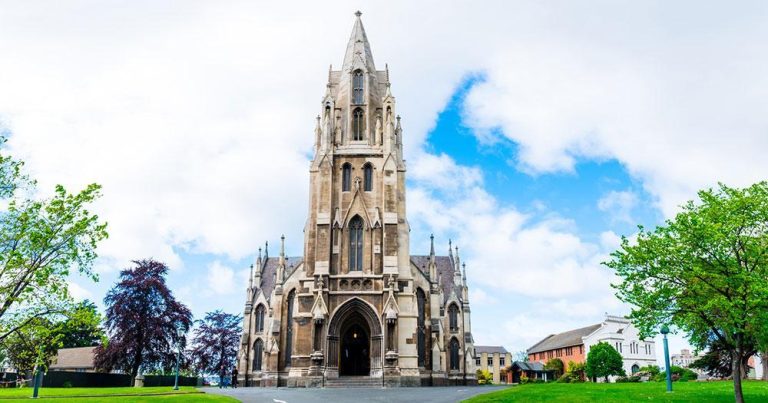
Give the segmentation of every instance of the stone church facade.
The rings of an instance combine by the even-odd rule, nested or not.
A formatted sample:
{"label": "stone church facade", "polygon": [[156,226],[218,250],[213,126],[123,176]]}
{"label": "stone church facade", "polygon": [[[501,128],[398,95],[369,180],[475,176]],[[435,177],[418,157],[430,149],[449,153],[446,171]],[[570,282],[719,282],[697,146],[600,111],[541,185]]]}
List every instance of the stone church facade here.
{"label": "stone church facade", "polygon": [[403,157],[403,132],[390,86],[388,70],[376,70],[371,49],[358,12],[341,70],[331,70],[315,128],[315,151],[310,170],[309,212],[304,232],[304,256],[286,257],[283,238],[277,258],[260,250],[248,284],[238,364],[241,385],[265,386],[318,387],[335,380],[367,378],[380,385],[401,386],[476,384],[475,363],[466,277],[457,251],[449,244],[447,256],[436,256],[433,236],[429,255],[410,255],[409,226],[406,214],[406,166]]}

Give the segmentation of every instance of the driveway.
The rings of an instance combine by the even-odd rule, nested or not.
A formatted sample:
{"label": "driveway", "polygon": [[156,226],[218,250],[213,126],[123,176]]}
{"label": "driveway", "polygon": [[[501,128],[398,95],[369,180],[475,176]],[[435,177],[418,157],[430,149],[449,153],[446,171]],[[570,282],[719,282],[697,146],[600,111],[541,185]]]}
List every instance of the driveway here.
{"label": "driveway", "polygon": [[261,388],[255,387],[231,389],[201,388],[207,393],[224,395],[233,397],[245,403],[351,403],[364,402],[409,403],[413,402],[432,403],[457,402],[482,393],[486,393],[502,389],[508,386],[488,386],[476,387],[442,387],[390,388],[352,388],[348,389],[338,388],[321,389],[317,388]]}

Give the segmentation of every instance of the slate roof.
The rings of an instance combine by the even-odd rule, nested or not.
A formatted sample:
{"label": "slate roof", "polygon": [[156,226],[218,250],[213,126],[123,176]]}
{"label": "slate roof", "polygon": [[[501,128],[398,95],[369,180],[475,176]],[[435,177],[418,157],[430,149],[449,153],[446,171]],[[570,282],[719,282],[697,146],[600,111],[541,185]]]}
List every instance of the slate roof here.
{"label": "slate roof", "polygon": [[528,362],[516,361],[512,364],[513,368],[515,366],[522,370],[526,371],[545,372],[544,365],[540,362]]}
{"label": "slate roof", "polygon": [[[436,266],[438,277],[439,277],[444,296],[443,304],[447,301],[450,294],[454,287],[454,269],[455,265],[452,256],[436,256]],[[424,272],[425,276],[429,274],[429,255],[412,255],[411,260],[414,265]],[[461,299],[461,293],[458,289],[456,295]]]}
{"label": "slate roof", "polygon": [[474,346],[475,350],[477,354],[487,353],[488,354],[492,354],[497,353],[502,354],[506,354],[508,353],[506,349],[502,346]]}
{"label": "slate roof", "polygon": [[537,353],[554,349],[579,345],[584,343],[583,342],[582,338],[592,333],[601,327],[601,323],[589,326],[572,330],[557,334],[550,335],[543,339],[533,346],[528,349],[528,354]]}
{"label": "slate roof", "polygon": [[[275,286],[275,275],[279,262],[279,257],[269,257],[262,260],[261,282],[260,287],[266,298],[269,299]],[[303,261],[303,257],[286,257],[286,268],[285,273],[286,279],[294,269],[300,265]]]}
{"label": "slate roof", "polygon": [[90,347],[67,348],[59,349],[54,363],[50,367],[50,369],[64,369],[87,368],[87,369],[94,368],[94,353],[95,347],[89,346]]}

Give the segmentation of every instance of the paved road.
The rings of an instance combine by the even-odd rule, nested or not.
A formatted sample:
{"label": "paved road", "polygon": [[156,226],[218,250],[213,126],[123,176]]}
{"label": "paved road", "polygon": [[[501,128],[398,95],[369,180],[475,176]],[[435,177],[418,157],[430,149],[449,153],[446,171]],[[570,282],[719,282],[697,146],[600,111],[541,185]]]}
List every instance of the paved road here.
{"label": "paved road", "polygon": [[227,395],[246,403],[350,403],[365,402],[408,403],[412,402],[433,403],[458,402],[481,393],[485,393],[505,388],[507,386],[486,386],[482,387],[432,387],[410,388],[340,389],[272,388],[259,388],[255,387],[231,389],[203,388],[206,393]]}

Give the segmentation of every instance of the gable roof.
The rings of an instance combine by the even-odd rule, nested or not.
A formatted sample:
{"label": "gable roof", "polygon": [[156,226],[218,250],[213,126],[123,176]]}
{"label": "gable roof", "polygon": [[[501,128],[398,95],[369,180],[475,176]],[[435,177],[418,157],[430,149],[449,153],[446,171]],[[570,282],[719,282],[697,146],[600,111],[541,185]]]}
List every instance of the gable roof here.
{"label": "gable roof", "polygon": [[[451,292],[454,288],[454,262],[452,256],[435,256],[435,261],[437,272],[444,296],[443,303],[447,301]],[[430,255],[411,255],[411,262],[426,275],[430,272],[428,271]],[[457,289],[456,295],[461,299],[461,292]]]}
{"label": "gable roof", "polygon": [[502,346],[474,346],[476,353],[479,354],[485,353],[492,354],[497,353],[502,354],[506,354],[508,353],[506,349]]}
{"label": "gable roof", "polygon": [[579,345],[583,344],[582,338],[592,333],[601,327],[603,324],[596,324],[585,327],[567,331],[562,333],[549,335],[528,349],[527,353],[529,354],[547,351],[554,349]]}
{"label": "gable roof", "polygon": [[[276,280],[275,276],[279,262],[279,257],[268,257],[263,260],[263,265],[261,275],[261,283],[259,287],[262,291],[267,299],[269,299],[275,286]],[[303,261],[303,257],[285,257],[286,264],[285,273],[286,277],[292,273],[294,269],[300,265]]]}
{"label": "gable roof", "polygon": [[54,363],[49,367],[52,369],[61,369],[84,368],[94,368],[94,357],[95,353],[94,351],[96,347],[90,346],[89,347],[67,348],[59,349]]}
{"label": "gable roof", "polygon": [[541,362],[530,362],[516,361],[512,363],[512,367],[516,367],[521,369],[525,371],[544,372],[554,372],[550,370],[546,370]]}

